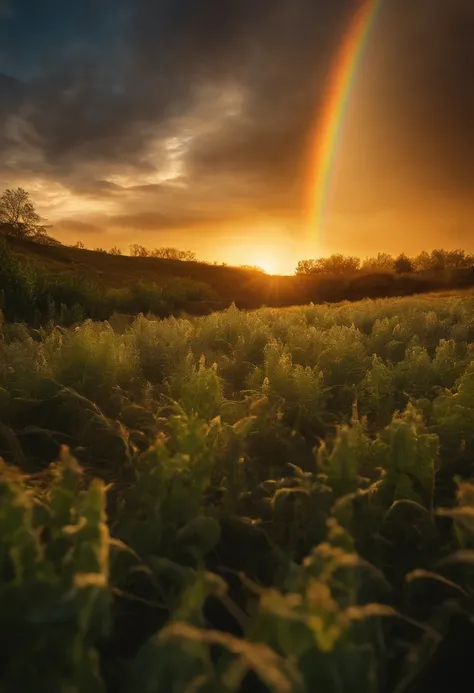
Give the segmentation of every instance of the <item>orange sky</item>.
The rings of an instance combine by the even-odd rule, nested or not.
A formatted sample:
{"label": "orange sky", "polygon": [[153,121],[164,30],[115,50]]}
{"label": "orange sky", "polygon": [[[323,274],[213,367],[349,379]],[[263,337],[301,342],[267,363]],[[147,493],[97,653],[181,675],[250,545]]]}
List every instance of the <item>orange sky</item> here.
{"label": "orange sky", "polygon": [[132,242],[150,247],[171,246],[194,251],[201,260],[258,265],[272,272],[292,273],[299,260],[339,252],[365,257],[381,251],[413,254],[436,247],[474,249],[473,219],[474,159],[474,8],[471,0],[384,0],[357,77],[334,164],[333,183],[321,234],[304,226],[303,190],[310,174],[306,167],[312,133],[324,108],[327,80],[359,0],[333,0],[327,3],[310,0],[229,0],[225,4],[202,0],[199,13],[192,3],[160,2],[117,0],[113,10],[86,3],[79,18],[75,5],[66,3],[38,23],[26,0],[15,0],[0,25],[0,189],[20,185],[30,191],[39,211],[54,225],[50,233],[66,243],[82,240],[88,248],[120,246],[125,253]]}

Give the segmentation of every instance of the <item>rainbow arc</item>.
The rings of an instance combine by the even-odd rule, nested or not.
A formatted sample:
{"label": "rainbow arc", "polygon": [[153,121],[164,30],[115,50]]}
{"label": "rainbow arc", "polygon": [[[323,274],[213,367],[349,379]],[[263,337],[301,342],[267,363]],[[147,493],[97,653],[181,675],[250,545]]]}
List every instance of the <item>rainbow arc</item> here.
{"label": "rainbow arc", "polygon": [[362,58],[378,11],[382,0],[362,0],[346,33],[329,79],[323,112],[318,119],[316,128],[312,137],[308,182],[305,194],[306,226],[312,239],[321,237],[327,204],[329,199],[333,180],[333,172],[348,106]]}

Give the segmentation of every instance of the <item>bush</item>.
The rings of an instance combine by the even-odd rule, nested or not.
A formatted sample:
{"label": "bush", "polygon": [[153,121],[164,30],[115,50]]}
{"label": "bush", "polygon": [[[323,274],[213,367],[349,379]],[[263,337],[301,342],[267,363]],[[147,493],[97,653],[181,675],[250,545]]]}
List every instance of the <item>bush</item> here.
{"label": "bush", "polygon": [[163,289],[163,293],[166,299],[174,309],[182,306],[189,301],[214,301],[218,299],[216,292],[206,283],[184,278],[171,281],[164,285]]}
{"label": "bush", "polygon": [[1,307],[6,319],[10,321],[17,320],[30,320],[34,314],[35,302],[35,279],[33,269],[27,265],[22,264],[11,251],[7,243],[4,239],[0,239],[0,277]]}
{"label": "bush", "polygon": [[155,283],[148,284],[142,283],[137,283],[130,288],[131,300],[130,308],[132,312],[139,313],[154,313],[157,315],[162,315],[167,313],[167,306],[163,288]]}
{"label": "bush", "polygon": [[79,304],[82,308],[85,315],[89,317],[103,318],[105,303],[101,290],[95,283],[77,276],[73,276],[64,273],[59,275],[53,280],[48,278],[45,282],[43,288],[43,301],[45,296],[50,296],[59,312],[62,305],[69,309]]}
{"label": "bush", "polygon": [[106,290],[105,295],[106,300],[110,314],[130,311],[132,304],[132,293],[129,287],[123,288],[110,288]]}
{"label": "bush", "polygon": [[377,298],[381,296],[393,296],[396,292],[396,281],[395,276],[391,273],[380,272],[371,274],[362,274],[351,279],[348,285],[348,290],[351,300],[360,300],[366,298]]}

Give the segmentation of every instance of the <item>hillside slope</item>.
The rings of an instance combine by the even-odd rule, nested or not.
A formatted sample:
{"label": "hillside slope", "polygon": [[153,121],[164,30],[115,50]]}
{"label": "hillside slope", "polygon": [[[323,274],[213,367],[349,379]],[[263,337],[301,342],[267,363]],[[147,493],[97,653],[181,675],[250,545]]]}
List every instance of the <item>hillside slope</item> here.
{"label": "hillside slope", "polygon": [[236,302],[243,307],[260,305],[266,303],[277,305],[290,305],[294,303],[304,303],[314,299],[315,282],[313,278],[290,276],[270,276],[260,272],[235,267],[212,265],[200,262],[187,262],[155,258],[143,258],[124,256],[116,256],[105,253],[77,248],[42,245],[12,237],[9,242],[13,251],[21,257],[36,262],[50,274],[67,273],[91,280],[101,286],[112,287],[129,286],[138,282],[164,284],[172,278],[185,278],[206,283],[214,290],[223,302]]}
{"label": "hillside slope", "polygon": [[202,262],[187,262],[155,258],[143,258],[111,255],[100,252],[63,246],[49,246],[10,237],[9,243],[14,253],[22,259],[35,262],[47,273],[56,278],[59,274],[79,277],[93,281],[101,287],[122,287],[140,283],[166,284],[171,279],[189,279],[205,283],[212,288],[224,306],[234,301],[240,308],[252,308],[264,305],[275,306],[301,305],[312,302],[331,302],[400,296],[439,290],[466,288],[474,285],[474,268],[438,274],[422,273],[398,276],[388,272],[368,273],[360,272],[347,278],[324,275],[302,276],[274,276],[255,271],[235,267],[210,265]]}

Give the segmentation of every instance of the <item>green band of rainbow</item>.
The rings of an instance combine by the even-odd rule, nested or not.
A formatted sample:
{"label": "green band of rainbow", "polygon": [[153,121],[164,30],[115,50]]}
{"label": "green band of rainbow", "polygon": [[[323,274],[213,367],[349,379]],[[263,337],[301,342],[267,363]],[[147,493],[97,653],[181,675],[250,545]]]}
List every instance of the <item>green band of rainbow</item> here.
{"label": "green band of rainbow", "polygon": [[381,4],[381,0],[362,0],[344,40],[329,81],[329,86],[323,113],[318,120],[311,148],[311,159],[309,167],[308,185],[305,191],[306,226],[313,239],[315,232],[320,240],[325,211],[330,191],[335,160],[347,109],[358,70],[376,14]]}

